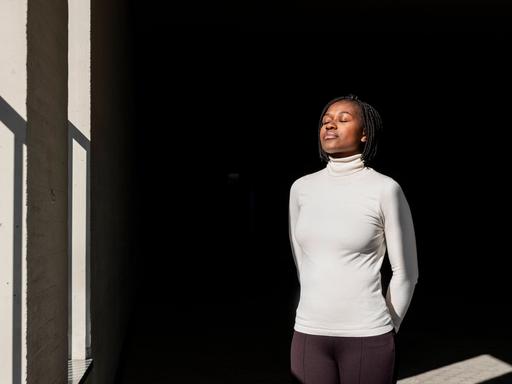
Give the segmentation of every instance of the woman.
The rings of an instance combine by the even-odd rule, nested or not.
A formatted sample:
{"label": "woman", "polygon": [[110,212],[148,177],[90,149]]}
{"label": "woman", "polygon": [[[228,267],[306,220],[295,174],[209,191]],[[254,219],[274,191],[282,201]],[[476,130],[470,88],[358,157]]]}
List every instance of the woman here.
{"label": "woman", "polygon": [[[296,313],[291,349],[291,372],[294,379],[306,384],[391,384],[395,379],[395,337],[411,301],[418,276],[418,269],[415,234],[410,209],[401,187],[393,178],[378,172],[368,165],[375,155],[382,126],[380,114],[370,105],[351,94],[331,100],[322,110],[319,126],[319,150],[321,159],[327,162],[325,168],[298,178],[291,186],[289,200],[289,229],[290,243],[300,285],[300,298]],[[386,250],[393,274],[385,297],[382,292],[380,271]]]}

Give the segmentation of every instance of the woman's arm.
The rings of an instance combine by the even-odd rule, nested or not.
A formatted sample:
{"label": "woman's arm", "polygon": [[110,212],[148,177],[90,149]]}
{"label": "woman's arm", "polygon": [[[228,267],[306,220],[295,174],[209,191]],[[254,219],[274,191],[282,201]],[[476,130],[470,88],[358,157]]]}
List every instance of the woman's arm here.
{"label": "woman's arm", "polygon": [[410,304],[418,278],[418,267],[416,243],[413,221],[409,205],[401,187],[394,179],[386,188],[382,202],[382,208],[384,216],[384,227],[388,256],[393,274],[389,284],[386,296],[386,302],[391,314],[396,333],[397,333]]}
{"label": "woman's arm", "polygon": [[292,253],[295,264],[296,265],[297,275],[300,284],[300,269],[303,258],[301,248],[297,242],[294,234],[300,208],[298,202],[298,193],[297,189],[298,185],[297,179],[292,185],[290,189],[289,198],[289,211],[288,222],[289,236]]}

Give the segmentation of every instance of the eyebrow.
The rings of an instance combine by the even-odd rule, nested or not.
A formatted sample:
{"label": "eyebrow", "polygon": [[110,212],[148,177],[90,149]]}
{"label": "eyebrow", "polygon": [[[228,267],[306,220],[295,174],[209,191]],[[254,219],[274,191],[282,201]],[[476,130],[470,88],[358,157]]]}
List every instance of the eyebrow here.
{"label": "eyebrow", "polygon": [[[349,114],[353,116],[350,112],[346,111],[342,111],[339,113],[345,113]],[[324,116],[331,115],[332,115],[332,114],[328,112],[324,114]]]}

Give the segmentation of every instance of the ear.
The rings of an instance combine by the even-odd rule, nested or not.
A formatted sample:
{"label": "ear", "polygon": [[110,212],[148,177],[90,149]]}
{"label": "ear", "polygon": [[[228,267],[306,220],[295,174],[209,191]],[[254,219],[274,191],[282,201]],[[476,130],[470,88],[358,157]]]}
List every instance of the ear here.
{"label": "ear", "polygon": [[367,141],[367,137],[365,132],[363,132],[363,136],[361,138],[361,142],[365,142]]}

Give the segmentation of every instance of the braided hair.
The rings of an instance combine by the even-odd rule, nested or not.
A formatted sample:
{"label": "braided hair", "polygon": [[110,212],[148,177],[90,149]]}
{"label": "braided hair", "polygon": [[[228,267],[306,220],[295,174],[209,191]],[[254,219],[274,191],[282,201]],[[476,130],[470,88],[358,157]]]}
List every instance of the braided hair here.
{"label": "braided hair", "polygon": [[[367,139],[361,157],[366,167],[372,161],[376,154],[378,138],[382,130],[382,120],[377,110],[369,104],[363,101],[357,96],[354,94],[347,94],[349,95],[337,97],[329,101],[323,109],[320,118],[318,132],[320,132],[324,115],[329,107],[336,102],[342,100],[347,100],[358,106],[361,114],[363,129],[367,136]],[[322,149],[319,133],[318,136],[318,144],[320,159],[328,163],[329,159],[328,154]]]}

